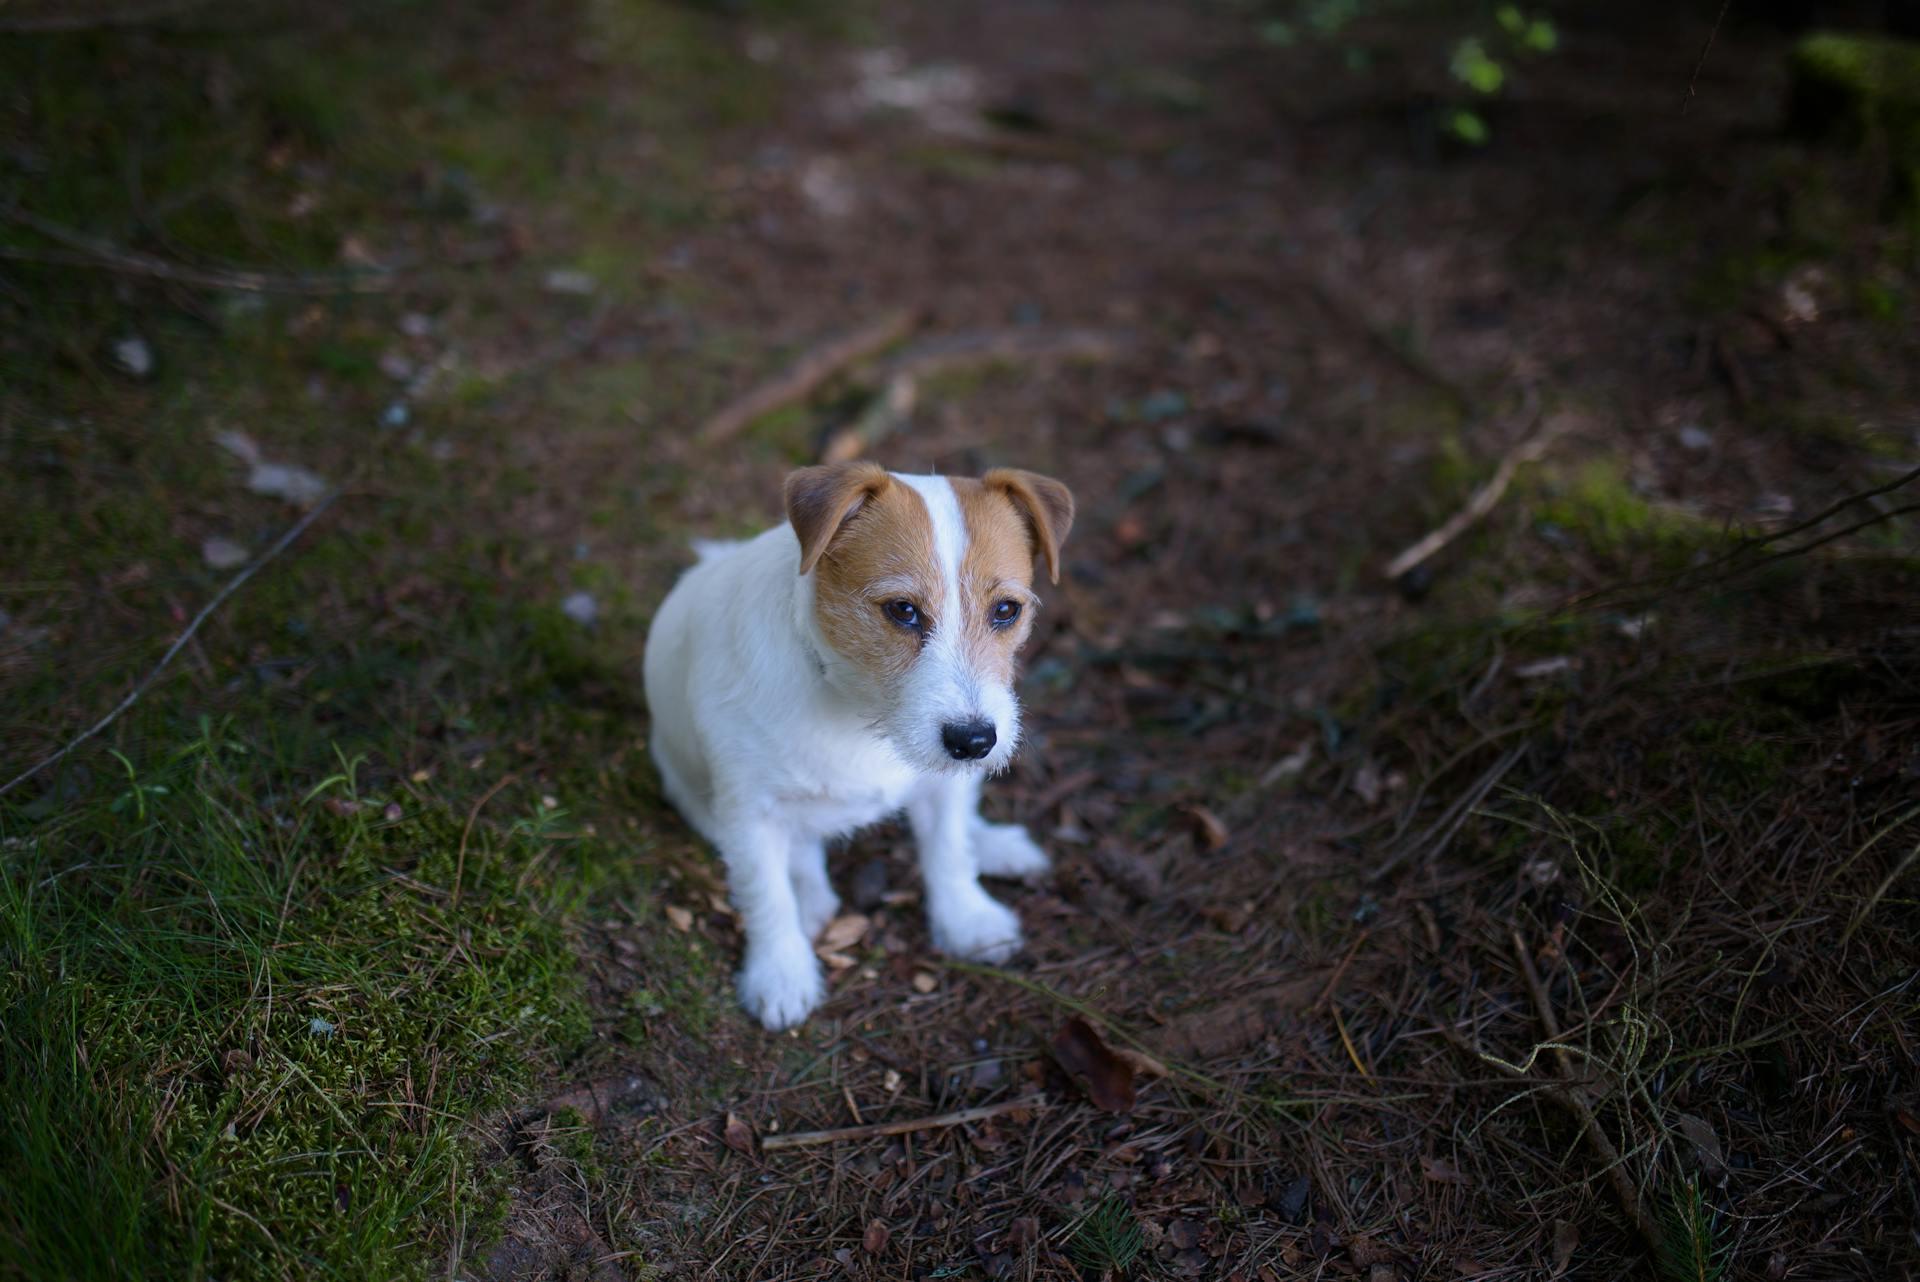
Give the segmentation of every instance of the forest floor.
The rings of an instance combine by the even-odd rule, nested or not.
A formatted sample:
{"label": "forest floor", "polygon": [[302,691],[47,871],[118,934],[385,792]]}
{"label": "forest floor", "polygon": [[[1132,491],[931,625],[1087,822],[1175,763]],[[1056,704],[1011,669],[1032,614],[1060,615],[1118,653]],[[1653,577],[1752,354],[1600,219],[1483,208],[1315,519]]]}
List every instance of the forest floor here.
{"label": "forest floor", "polygon": [[[1555,7],[1553,49],[1527,49],[1477,6],[1048,0],[848,7],[496,0],[486,4],[169,6],[92,21],[69,5],[0,9],[0,784],[102,718],[241,568],[265,560],[110,728],[0,797],[0,1275],[21,1278],[1616,1278],[1911,1278],[1920,1272],[1920,523],[1920,230],[1893,202],[1884,161],[1785,134],[1789,35],[1731,18],[1695,72],[1716,5]],[[1031,827],[1057,861],[1042,883],[994,888],[1026,921],[1027,950],[1003,971],[931,954],[903,832],[883,826],[832,855],[848,914],[830,928],[831,1000],[799,1031],[769,1035],[732,1003],[739,938],[718,864],[658,796],[637,673],[647,618],[699,538],[764,529],[787,469],[852,448],[903,471],[1031,467],[1069,482],[1081,511],[1025,662],[1026,748],[986,805]],[[702,437],[709,415],[825,342],[900,315],[892,345],[721,442]],[[1406,575],[1386,564],[1493,485],[1499,501]],[[1502,64],[1500,92],[1477,100],[1448,69],[1467,36]]]}

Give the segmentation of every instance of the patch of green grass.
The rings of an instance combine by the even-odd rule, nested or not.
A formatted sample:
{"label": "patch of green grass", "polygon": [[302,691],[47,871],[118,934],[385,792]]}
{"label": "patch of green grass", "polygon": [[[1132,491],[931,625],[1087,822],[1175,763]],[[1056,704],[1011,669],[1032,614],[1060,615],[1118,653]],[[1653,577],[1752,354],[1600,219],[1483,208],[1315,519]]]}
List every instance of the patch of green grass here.
{"label": "patch of green grass", "polygon": [[512,1098],[535,1060],[579,1043],[587,1022],[562,922],[579,897],[576,882],[541,875],[547,840],[527,827],[465,829],[450,809],[399,792],[356,796],[353,768],[308,791],[215,730],[41,824],[5,810],[0,1017],[0,1270],[24,1277],[162,1277],[397,1276],[417,1271],[441,1241],[446,1210],[473,1186],[458,1133],[463,1119]]}

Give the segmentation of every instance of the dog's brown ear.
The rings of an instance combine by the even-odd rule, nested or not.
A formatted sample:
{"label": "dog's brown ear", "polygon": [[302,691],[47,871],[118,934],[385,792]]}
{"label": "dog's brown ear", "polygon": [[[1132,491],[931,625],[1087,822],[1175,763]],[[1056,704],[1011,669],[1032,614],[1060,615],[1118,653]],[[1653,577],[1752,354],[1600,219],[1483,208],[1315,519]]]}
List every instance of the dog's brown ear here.
{"label": "dog's brown ear", "polygon": [[1060,557],[1059,551],[1071,528],[1075,510],[1074,499],[1067,486],[1051,478],[1019,469],[1002,468],[988,471],[982,478],[984,486],[1005,493],[1026,520],[1035,551],[1044,561],[1050,582],[1059,582]]}
{"label": "dog's brown ear", "polygon": [[821,465],[800,469],[789,475],[784,486],[784,500],[789,521],[799,540],[801,551],[799,574],[803,576],[812,571],[842,526],[866,501],[882,492],[892,481],[886,470],[874,463],[863,461]]}

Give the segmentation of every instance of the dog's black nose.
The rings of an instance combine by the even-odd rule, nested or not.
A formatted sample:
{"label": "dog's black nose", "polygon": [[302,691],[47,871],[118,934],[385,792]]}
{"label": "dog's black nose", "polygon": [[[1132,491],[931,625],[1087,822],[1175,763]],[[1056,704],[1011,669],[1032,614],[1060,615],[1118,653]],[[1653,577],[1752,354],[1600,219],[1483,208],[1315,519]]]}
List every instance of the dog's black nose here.
{"label": "dog's black nose", "polygon": [[982,720],[961,723],[950,723],[942,727],[942,741],[949,755],[957,760],[979,760],[991,752],[998,739],[992,723]]}

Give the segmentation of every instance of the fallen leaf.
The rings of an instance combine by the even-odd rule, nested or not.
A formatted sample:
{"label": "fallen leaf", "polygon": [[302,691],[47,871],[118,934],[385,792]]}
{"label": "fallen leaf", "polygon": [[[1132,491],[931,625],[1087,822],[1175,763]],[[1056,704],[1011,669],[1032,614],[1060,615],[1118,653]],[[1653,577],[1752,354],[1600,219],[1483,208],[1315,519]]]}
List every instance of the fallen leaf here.
{"label": "fallen leaf", "polygon": [[1677,1119],[1677,1127],[1693,1146],[1697,1157],[1709,1175],[1717,1175],[1726,1168],[1721,1143],[1711,1124],[1697,1115],[1681,1114]]}
{"label": "fallen leaf", "polygon": [[1553,1275],[1557,1277],[1566,1272],[1572,1256],[1580,1241],[1580,1234],[1576,1225],[1567,1221],[1556,1221],[1554,1226],[1553,1245],[1553,1256],[1554,1260]]}
{"label": "fallen leaf", "polygon": [[817,948],[827,951],[841,951],[858,942],[867,932],[870,926],[870,919],[863,914],[853,913],[837,917],[828,923],[821,935]]}
{"label": "fallen leaf", "polygon": [[677,905],[666,905],[664,911],[672,925],[678,930],[684,933],[692,929],[694,919],[691,910]]}
{"label": "fallen leaf", "polygon": [[1472,1180],[1443,1159],[1423,1156],[1420,1161],[1423,1176],[1430,1182],[1459,1185],[1470,1185]]}
{"label": "fallen leaf", "polygon": [[1198,1222],[1186,1219],[1172,1221],[1166,1225],[1166,1238],[1177,1249],[1184,1250],[1194,1248],[1200,1244],[1202,1227]]}
{"label": "fallen leaf", "polygon": [[753,1155],[756,1146],[754,1133],[750,1125],[733,1112],[727,1112],[722,1138],[727,1147],[747,1155]]}
{"label": "fallen leaf", "polygon": [[1113,1055],[1126,1064],[1139,1076],[1161,1078],[1169,1076],[1171,1072],[1166,1065],[1154,1057],[1142,1051],[1126,1047],[1112,1048]]}
{"label": "fallen leaf", "polygon": [[863,1237],[863,1246],[867,1253],[877,1255],[885,1250],[890,1240],[890,1231],[885,1223],[877,1218],[867,1224]]}
{"label": "fallen leaf", "polygon": [[1084,1081],[1089,1097],[1097,1107],[1113,1112],[1129,1112],[1135,1100],[1132,1068],[1109,1048],[1099,1035],[1083,1018],[1075,1017],[1066,1022],[1051,1042],[1050,1049],[1055,1059],[1068,1074]]}
{"label": "fallen leaf", "polygon": [[849,969],[857,964],[857,959],[847,954],[839,952],[822,950],[816,950],[816,954],[823,963],[831,970],[838,971]]}
{"label": "fallen leaf", "polygon": [[1229,839],[1228,829],[1216,814],[1206,807],[1198,804],[1192,804],[1182,807],[1194,821],[1204,848],[1210,851],[1222,849]]}

